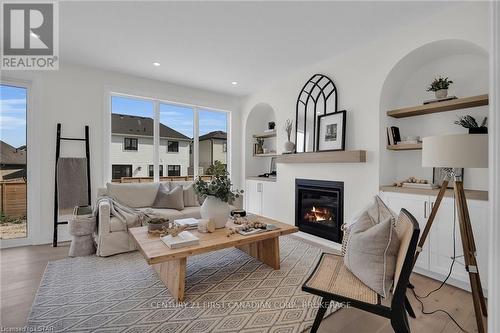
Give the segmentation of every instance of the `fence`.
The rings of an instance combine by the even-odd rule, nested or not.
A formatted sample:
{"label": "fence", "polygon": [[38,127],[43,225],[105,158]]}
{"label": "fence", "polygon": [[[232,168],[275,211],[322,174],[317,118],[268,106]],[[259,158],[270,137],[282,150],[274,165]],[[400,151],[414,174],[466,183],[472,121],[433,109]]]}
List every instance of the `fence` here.
{"label": "fence", "polygon": [[16,217],[26,216],[27,212],[27,189],[26,182],[22,181],[14,181],[10,182],[0,182],[0,207],[1,211],[5,216]]}

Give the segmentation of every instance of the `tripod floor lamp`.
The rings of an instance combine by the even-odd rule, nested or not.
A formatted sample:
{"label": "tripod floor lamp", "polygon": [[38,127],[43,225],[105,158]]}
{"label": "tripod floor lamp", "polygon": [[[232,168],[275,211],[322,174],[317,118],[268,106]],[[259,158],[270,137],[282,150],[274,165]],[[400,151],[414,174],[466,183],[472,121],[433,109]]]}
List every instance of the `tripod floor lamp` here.
{"label": "tripod floor lamp", "polygon": [[487,309],[476,259],[476,248],[466,199],[461,175],[454,174],[453,168],[488,168],[488,138],[486,134],[459,134],[457,135],[450,135],[427,137],[423,138],[422,157],[422,166],[427,167],[439,167],[446,168],[446,174],[434,205],[418,244],[414,261],[415,263],[422,249],[439,208],[442,199],[446,191],[450,179],[454,177],[454,191],[465,264],[466,271],[468,271],[477,326],[480,333],[485,333],[484,319],[487,315]]}

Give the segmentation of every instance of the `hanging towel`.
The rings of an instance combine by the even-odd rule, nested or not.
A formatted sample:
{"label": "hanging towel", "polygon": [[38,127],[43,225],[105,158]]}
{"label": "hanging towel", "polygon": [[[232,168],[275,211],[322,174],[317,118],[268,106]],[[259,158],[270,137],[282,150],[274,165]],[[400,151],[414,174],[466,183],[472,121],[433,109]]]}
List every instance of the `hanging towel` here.
{"label": "hanging towel", "polygon": [[58,205],[59,210],[72,209],[76,206],[91,204],[88,201],[87,162],[87,158],[59,158],[57,165]]}

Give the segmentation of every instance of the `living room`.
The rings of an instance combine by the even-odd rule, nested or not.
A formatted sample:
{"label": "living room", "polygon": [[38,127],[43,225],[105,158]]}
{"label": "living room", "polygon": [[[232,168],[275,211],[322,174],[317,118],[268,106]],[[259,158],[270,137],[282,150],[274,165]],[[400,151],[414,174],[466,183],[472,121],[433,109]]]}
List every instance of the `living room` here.
{"label": "living room", "polygon": [[[499,313],[498,258],[498,156],[499,7],[497,2],[177,2],[49,2],[50,7],[17,7],[15,2],[3,2],[3,42],[1,86],[2,195],[1,250],[1,329],[38,329],[60,331],[160,331],[408,332],[500,331]],[[330,290],[311,287],[328,261],[336,259],[347,279],[333,281],[333,268],[327,268]],[[380,229],[386,242],[363,249],[363,243],[376,244],[377,237],[355,227],[364,218]],[[159,239],[176,238],[185,233],[196,236],[198,243],[175,249]],[[386,262],[394,230],[400,237],[392,252],[392,264]],[[410,232],[395,223],[402,220],[415,232],[408,244],[402,234]],[[31,21],[24,33],[15,33],[16,20]],[[41,17],[51,22],[48,41]],[[264,299],[288,306],[269,309]],[[197,220],[195,227],[172,222]],[[50,44],[51,53],[35,53]],[[13,46],[20,35],[22,46]],[[39,62],[28,65],[34,55]]]}

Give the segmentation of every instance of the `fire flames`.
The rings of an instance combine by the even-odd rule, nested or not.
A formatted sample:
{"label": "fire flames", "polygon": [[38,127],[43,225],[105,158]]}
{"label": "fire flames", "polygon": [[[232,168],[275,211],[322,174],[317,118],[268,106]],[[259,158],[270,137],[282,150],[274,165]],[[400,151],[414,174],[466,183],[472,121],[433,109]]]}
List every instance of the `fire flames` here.
{"label": "fire flames", "polygon": [[306,221],[313,222],[317,222],[328,221],[333,220],[333,218],[331,210],[327,208],[317,208],[313,206],[310,210],[306,212],[304,218]]}

